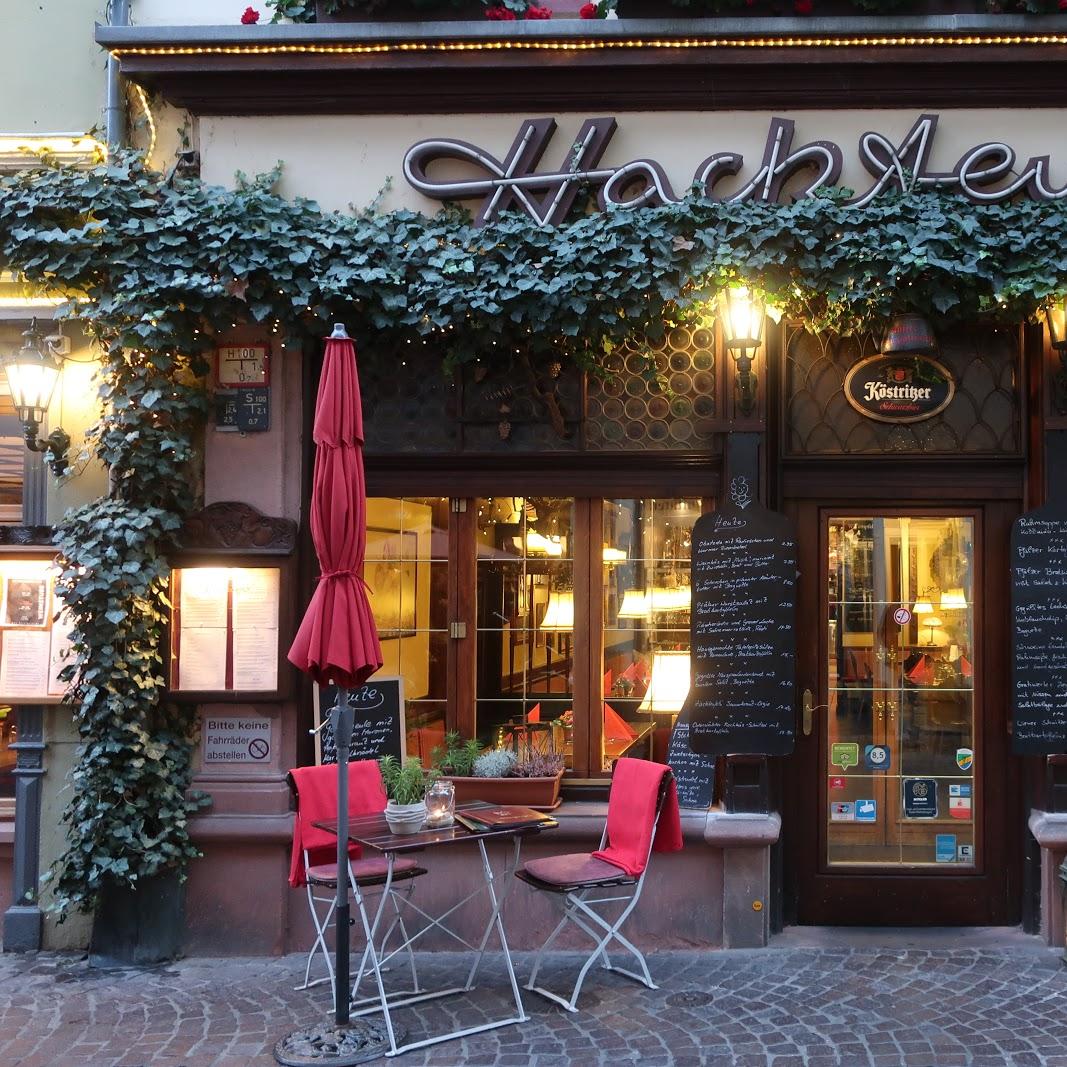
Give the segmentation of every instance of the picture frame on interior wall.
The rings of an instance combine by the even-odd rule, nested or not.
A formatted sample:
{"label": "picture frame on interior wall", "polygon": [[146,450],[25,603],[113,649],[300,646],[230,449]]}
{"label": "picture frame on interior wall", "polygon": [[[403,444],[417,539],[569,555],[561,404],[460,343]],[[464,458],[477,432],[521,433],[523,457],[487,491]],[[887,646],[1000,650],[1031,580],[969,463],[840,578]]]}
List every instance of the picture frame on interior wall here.
{"label": "picture frame on interior wall", "polygon": [[380,640],[388,640],[415,636],[418,628],[417,612],[418,592],[418,558],[419,540],[417,531],[401,531],[368,526],[365,571],[365,575]]}

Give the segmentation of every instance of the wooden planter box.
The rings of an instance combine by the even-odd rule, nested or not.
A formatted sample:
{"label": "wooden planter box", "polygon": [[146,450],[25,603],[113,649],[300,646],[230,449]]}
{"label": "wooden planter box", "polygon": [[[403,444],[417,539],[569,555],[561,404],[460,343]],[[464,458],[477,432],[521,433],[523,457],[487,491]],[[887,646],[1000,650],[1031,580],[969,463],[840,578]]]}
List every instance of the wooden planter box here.
{"label": "wooden planter box", "polygon": [[448,776],[455,786],[456,805],[477,800],[504,805],[518,805],[539,808],[553,808],[559,804],[562,771],[555,776],[526,778],[520,777],[493,778]]}

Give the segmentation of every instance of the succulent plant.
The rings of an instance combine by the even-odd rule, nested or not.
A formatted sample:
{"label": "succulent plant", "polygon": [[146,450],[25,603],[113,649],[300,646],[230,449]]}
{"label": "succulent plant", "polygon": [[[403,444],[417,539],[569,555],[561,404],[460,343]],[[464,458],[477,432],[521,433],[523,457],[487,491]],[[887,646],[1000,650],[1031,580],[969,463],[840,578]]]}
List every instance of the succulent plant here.
{"label": "succulent plant", "polygon": [[474,761],[473,770],[474,776],[482,778],[499,777],[507,777],[511,774],[516,762],[516,755],[508,749],[491,749],[482,754]]}

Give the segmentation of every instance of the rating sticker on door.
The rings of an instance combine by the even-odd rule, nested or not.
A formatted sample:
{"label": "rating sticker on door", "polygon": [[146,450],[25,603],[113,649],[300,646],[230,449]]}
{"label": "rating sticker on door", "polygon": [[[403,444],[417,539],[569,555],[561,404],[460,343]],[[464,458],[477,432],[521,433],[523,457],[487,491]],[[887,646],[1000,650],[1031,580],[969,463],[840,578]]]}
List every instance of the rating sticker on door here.
{"label": "rating sticker on door", "polygon": [[974,848],[973,844],[961,844],[957,846],[957,861],[963,863],[974,863]]}
{"label": "rating sticker on door", "polygon": [[891,763],[891,754],[890,747],[886,745],[866,745],[864,751],[864,760],[866,769],[873,771],[888,771]]}
{"label": "rating sticker on door", "polygon": [[843,771],[859,765],[859,748],[858,743],[832,743],[831,748],[831,765],[841,767]]}

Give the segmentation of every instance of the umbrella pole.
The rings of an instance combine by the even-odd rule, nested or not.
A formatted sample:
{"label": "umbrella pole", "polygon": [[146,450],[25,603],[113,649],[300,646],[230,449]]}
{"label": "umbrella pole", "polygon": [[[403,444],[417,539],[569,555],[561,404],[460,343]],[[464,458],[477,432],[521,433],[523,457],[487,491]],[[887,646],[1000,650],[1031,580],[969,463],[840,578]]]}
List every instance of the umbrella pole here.
{"label": "umbrella pole", "polygon": [[337,792],[338,802],[337,870],[335,920],[336,941],[335,952],[335,1021],[338,1026],[348,1024],[350,1012],[350,915],[348,869],[349,793],[348,766],[355,711],[351,706],[349,688],[339,688],[337,704],[331,710],[331,721],[337,754],[338,784]]}

